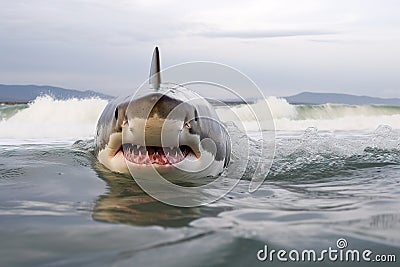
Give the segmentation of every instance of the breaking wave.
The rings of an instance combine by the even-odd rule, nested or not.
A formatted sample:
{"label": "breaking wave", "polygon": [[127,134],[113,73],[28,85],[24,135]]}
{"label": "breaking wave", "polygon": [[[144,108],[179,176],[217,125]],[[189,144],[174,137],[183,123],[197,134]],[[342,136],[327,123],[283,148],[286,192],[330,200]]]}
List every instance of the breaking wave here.
{"label": "breaking wave", "polygon": [[[229,111],[225,108],[222,108],[217,111],[222,120],[227,121],[242,121],[248,130],[256,130],[258,126],[255,120],[270,120],[271,116],[265,112],[265,105],[268,105],[272,114],[276,130],[281,131],[291,131],[304,130],[310,127],[314,127],[320,130],[335,131],[344,131],[349,130],[353,131],[364,130],[373,130],[382,125],[388,125],[395,129],[400,129],[400,107],[396,106],[364,105],[346,105],[334,104],[312,105],[294,105],[290,104],[284,99],[273,97],[268,97],[266,101],[262,100],[249,105],[242,105],[231,107]],[[262,129],[266,131],[271,129]]]}
{"label": "breaking wave", "polygon": [[102,111],[107,103],[107,100],[95,98],[83,99],[56,100],[49,96],[40,96],[31,103],[22,107],[21,105],[7,106],[1,106],[0,113],[0,138],[13,139],[33,139],[58,138],[62,139],[66,138],[87,137],[93,137],[97,121]]}
{"label": "breaking wave", "polygon": [[[222,121],[241,121],[248,130],[257,130],[257,120],[270,120],[271,116],[265,112],[265,106],[267,102],[273,117],[276,131],[303,131],[309,127],[314,127],[320,130],[337,131],[374,130],[381,125],[387,125],[394,129],[400,129],[400,107],[372,105],[341,105],[335,104],[313,105],[291,105],[284,99],[269,96],[266,101],[262,100],[248,106],[240,105],[231,107],[229,112],[226,107],[218,107],[217,111]],[[108,100],[96,98],[80,99],[56,100],[49,96],[40,96],[31,103],[24,105],[0,105],[0,138],[5,139],[72,139],[93,137],[98,119]],[[231,116],[234,112],[235,117]]]}

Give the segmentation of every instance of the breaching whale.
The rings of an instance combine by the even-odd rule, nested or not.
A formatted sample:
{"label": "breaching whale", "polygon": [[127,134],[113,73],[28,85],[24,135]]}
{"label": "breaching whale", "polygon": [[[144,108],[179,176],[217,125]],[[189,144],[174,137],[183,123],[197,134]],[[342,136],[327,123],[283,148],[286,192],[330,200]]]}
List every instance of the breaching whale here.
{"label": "breaching whale", "polygon": [[148,88],[144,93],[117,98],[109,102],[103,111],[98,121],[95,139],[95,155],[100,162],[111,171],[119,173],[130,173],[136,176],[146,176],[151,172],[155,170],[164,177],[188,178],[197,178],[219,175],[229,163],[231,151],[231,141],[228,133],[211,104],[206,100],[196,93],[182,86],[161,82],[159,51],[156,46],[153,53]]}

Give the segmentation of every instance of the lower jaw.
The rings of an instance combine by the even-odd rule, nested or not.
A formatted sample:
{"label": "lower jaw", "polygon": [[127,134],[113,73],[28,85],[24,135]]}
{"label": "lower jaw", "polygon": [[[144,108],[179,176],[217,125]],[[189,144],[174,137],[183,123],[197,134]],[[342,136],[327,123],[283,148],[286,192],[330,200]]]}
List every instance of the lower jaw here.
{"label": "lower jaw", "polygon": [[130,173],[133,177],[138,178],[148,179],[148,178],[152,179],[159,176],[160,175],[164,178],[168,179],[174,177],[180,176],[182,173],[180,172],[180,168],[175,165],[177,164],[159,164],[155,163],[151,164],[139,164],[126,160],[127,169],[128,169]]}
{"label": "lower jaw", "polygon": [[[171,156],[159,155],[156,159],[152,153],[150,156],[143,157],[145,156],[140,156],[136,159],[137,155],[126,154],[121,151],[118,153],[122,153],[123,157],[127,163],[128,163],[132,166],[135,166],[139,168],[170,168],[180,164],[181,163],[188,159],[193,160],[193,159],[197,159],[196,155],[192,152],[189,152],[184,155],[182,155],[178,158],[170,157]],[[135,159],[135,161],[132,160]]]}
{"label": "lower jaw", "polygon": [[174,165],[176,164],[160,164],[156,163],[146,164],[141,164],[129,161],[130,160],[125,159],[128,165],[132,167],[141,169],[146,168],[163,168],[167,169],[170,168],[174,168]]}
{"label": "lower jaw", "polygon": [[172,163],[161,164],[157,163],[148,163],[146,164],[133,162],[124,157],[125,161],[127,165],[130,170],[143,170],[150,169],[154,170],[155,169],[164,173],[166,173],[175,169],[180,169],[180,168],[186,161],[193,162],[198,160],[199,158],[195,157],[197,156],[192,153],[190,153],[187,155],[180,161]]}
{"label": "lower jaw", "polygon": [[151,163],[140,163],[134,162],[124,157],[125,160],[129,167],[141,169],[148,168],[166,169],[170,169],[175,167],[184,161],[188,158],[192,158],[190,159],[196,158],[194,155],[190,154],[181,160],[177,162],[171,163],[159,163],[155,162]]}

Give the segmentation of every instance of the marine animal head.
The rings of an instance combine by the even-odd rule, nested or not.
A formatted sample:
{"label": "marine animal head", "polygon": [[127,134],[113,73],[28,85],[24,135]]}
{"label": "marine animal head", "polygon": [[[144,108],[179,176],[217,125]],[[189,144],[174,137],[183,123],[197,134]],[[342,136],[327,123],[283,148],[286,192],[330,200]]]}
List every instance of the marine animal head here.
{"label": "marine animal head", "polygon": [[229,136],[224,126],[220,121],[212,105],[205,99],[196,93],[178,85],[161,83],[160,61],[158,47],[153,52],[149,83],[150,87],[146,94],[136,95],[115,99],[108,104],[98,121],[95,152],[100,162],[114,172],[126,173],[130,172],[135,176],[147,176],[156,171],[165,178],[175,178],[215,176],[222,172],[229,162],[231,145]]}

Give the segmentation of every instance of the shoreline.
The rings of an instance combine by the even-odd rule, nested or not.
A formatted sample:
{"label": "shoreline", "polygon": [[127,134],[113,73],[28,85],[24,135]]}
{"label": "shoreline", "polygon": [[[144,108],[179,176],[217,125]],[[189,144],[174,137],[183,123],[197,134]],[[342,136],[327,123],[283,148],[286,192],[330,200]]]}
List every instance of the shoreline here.
{"label": "shoreline", "polygon": [[21,105],[25,104],[25,105],[29,103],[29,102],[24,101],[18,102],[20,101],[0,101],[0,105]]}

